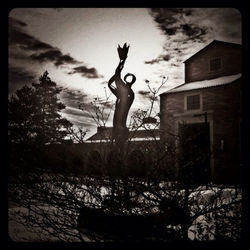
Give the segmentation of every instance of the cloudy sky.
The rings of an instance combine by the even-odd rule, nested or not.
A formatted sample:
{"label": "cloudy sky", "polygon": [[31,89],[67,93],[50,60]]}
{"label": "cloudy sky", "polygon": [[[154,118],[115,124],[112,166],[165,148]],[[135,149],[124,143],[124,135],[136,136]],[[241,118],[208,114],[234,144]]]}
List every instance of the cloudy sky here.
{"label": "cloudy sky", "polygon": [[[87,137],[93,134],[96,130],[96,126],[88,112],[79,110],[78,103],[84,103],[86,107],[90,108],[90,103],[98,97],[102,100],[110,93],[107,87],[107,82],[114,72],[119,60],[117,50],[118,44],[123,45],[126,41],[130,46],[128,56],[122,74],[131,73],[136,74],[137,80],[133,87],[135,94],[135,99],[131,109],[130,114],[139,108],[144,110],[149,108],[148,90],[145,80],[149,80],[152,86],[157,88],[161,83],[161,76],[167,76],[168,80],[162,91],[169,89],[184,82],[184,61],[205,46],[214,40],[219,40],[241,44],[241,16],[239,10],[221,8],[217,9],[211,8],[157,8],[153,9],[135,8],[88,8],[42,9],[18,8],[12,10],[9,15],[9,80],[8,87],[10,95],[23,86],[36,82],[42,73],[47,70],[50,76],[63,90],[60,95],[60,99],[67,107],[61,114],[67,118],[76,126],[89,129]],[[113,112],[111,114],[107,127],[112,125]],[[111,96],[109,100],[115,102],[115,97]]]}

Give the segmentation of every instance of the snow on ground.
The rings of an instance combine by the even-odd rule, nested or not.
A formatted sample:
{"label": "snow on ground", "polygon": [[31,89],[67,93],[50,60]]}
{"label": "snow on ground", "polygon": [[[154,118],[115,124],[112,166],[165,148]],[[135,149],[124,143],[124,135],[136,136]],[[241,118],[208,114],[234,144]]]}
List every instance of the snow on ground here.
{"label": "snow on ground", "polygon": [[[31,229],[23,224],[14,220],[14,219],[17,215],[20,220],[22,217],[18,216],[20,212],[28,215],[28,210],[27,208],[19,207],[11,207],[13,208],[9,208],[8,215],[8,234],[10,238],[14,241],[21,242],[35,242],[54,241],[58,241],[58,239],[49,234],[45,231],[40,228],[34,227]],[[21,220],[24,222],[25,224],[25,220]]]}
{"label": "snow on ground", "polygon": [[[14,219],[20,212],[28,215],[29,212],[27,208],[17,207],[16,204],[10,202],[8,212],[8,232],[11,239],[15,241],[58,241],[58,239],[40,228],[36,227],[32,228],[32,230],[20,223],[15,221]],[[193,209],[197,206],[197,200],[199,208],[202,208],[204,205],[209,203],[215,195],[216,196],[220,191],[220,198],[217,202],[216,205],[226,204],[232,201],[232,197],[236,200],[241,200],[242,196],[240,189],[228,188],[222,189],[214,186],[211,190],[207,190],[203,187],[198,187],[195,191],[191,193],[189,197],[190,201],[193,201],[193,205],[190,206],[190,210],[191,214]],[[208,224],[204,215],[199,216],[194,222],[189,229],[188,235],[191,240],[197,239],[197,235],[198,229],[197,225],[202,224],[203,228],[209,228],[209,231],[204,231],[205,235],[207,233],[208,240],[214,240],[215,224],[213,215],[211,213],[211,220]],[[43,207],[39,206],[49,213],[57,209],[54,207]],[[103,186],[100,190],[103,196],[109,193]],[[78,241],[75,237],[72,241]],[[79,193],[80,197],[82,195]],[[19,215],[19,219],[21,218]]]}

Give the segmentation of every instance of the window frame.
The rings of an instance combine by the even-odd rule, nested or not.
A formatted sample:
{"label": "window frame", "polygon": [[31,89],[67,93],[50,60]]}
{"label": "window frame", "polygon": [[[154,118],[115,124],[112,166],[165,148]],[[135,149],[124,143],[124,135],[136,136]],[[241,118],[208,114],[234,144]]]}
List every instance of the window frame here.
{"label": "window frame", "polygon": [[[202,98],[203,100],[202,95],[202,93],[200,92],[192,92],[194,93],[189,93],[184,95],[184,111],[189,112],[191,112],[202,111],[203,105]],[[192,96],[196,96],[198,95],[199,97],[199,108],[192,109],[188,109],[187,104],[188,97]]]}

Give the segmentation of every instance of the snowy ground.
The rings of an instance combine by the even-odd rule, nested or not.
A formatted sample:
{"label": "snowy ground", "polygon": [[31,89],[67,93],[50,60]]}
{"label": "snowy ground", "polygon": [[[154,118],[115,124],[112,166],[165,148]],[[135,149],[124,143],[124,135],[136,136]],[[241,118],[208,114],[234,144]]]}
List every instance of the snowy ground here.
{"label": "snowy ground", "polygon": [[[19,207],[15,204],[13,202],[9,202],[8,217],[8,232],[11,239],[15,241],[26,241],[30,242],[39,241],[58,241],[58,239],[42,229],[37,227],[33,227],[32,230],[25,226],[25,220],[24,224],[16,222],[14,219],[20,212],[28,214],[29,212],[27,208]],[[219,189],[215,188],[211,190],[204,190],[204,188],[199,187],[196,191],[192,192],[189,197],[190,201],[193,201],[195,205],[190,207],[190,214],[194,210],[197,205],[197,198],[199,201],[199,208],[203,208],[204,205],[209,203],[216,194]],[[213,233],[215,229],[214,226],[213,215],[211,214],[212,221],[208,223],[203,215],[199,216],[194,222],[192,226],[189,229],[188,235],[191,240],[197,239],[198,225],[202,224],[203,228],[207,228],[214,227],[208,232],[203,232],[208,234],[207,237],[208,240],[214,240],[214,235]],[[236,197],[236,199],[241,200],[241,190],[237,190],[228,188],[223,190],[220,200],[216,201],[216,205],[225,204],[231,202],[232,197]],[[51,212],[57,208],[52,207],[40,207],[52,214]],[[72,238],[71,241],[79,241],[75,238]],[[102,190],[103,194],[106,194],[105,190]],[[179,227],[176,224],[175,227]]]}

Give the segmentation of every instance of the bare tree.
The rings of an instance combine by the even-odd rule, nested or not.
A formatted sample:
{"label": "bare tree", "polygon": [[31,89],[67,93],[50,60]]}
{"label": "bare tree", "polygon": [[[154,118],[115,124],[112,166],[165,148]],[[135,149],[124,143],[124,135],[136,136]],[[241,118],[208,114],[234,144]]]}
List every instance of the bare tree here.
{"label": "bare tree", "polygon": [[[34,154],[31,161],[25,158],[25,164],[33,164],[30,171],[16,174],[12,173],[9,177],[9,217],[10,223],[18,222],[22,224],[32,232],[22,236],[20,231],[16,236],[12,230],[11,236],[14,240],[33,241],[127,241],[168,241],[193,239],[198,240],[239,240],[241,236],[241,204],[242,200],[240,187],[219,185],[207,182],[199,182],[195,177],[197,163],[203,155],[182,160],[180,151],[175,141],[181,140],[179,135],[169,134],[169,140],[160,140],[157,131],[159,127],[159,112],[155,112],[153,107],[160,89],[153,89],[147,81],[151,95],[149,109],[145,110],[139,110],[132,115],[130,123],[131,135],[126,145],[124,161],[121,165],[121,159],[110,150],[112,142],[111,138],[101,141],[103,155],[95,151],[90,152],[84,143],[74,145],[46,146],[43,164],[50,166],[42,169],[38,163],[41,159]],[[97,125],[105,127],[113,106],[108,102],[110,96],[106,94],[106,99],[96,98],[91,110],[83,104],[78,107],[89,111]],[[147,140],[139,142],[133,139],[140,128],[144,129],[151,140]],[[72,130],[71,138],[82,142],[85,135],[85,131],[80,130],[78,135]],[[160,87],[167,81],[163,78]],[[78,171],[70,166],[75,165]],[[39,236],[35,239],[34,232]]]}

